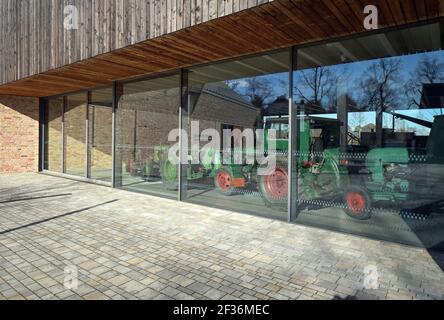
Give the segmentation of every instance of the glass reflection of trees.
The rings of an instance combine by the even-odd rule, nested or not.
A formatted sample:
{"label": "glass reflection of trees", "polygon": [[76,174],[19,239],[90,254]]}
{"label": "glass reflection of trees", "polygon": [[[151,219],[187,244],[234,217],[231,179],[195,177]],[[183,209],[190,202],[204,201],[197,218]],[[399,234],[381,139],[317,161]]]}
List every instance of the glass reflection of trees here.
{"label": "glass reflection of trees", "polygon": [[[350,130],[354,132],[364,128],[378,132],[382,132],[384,128],[392,128],[394,123],[391,112],[397,112],[432,121],[434,116],[443,113],[441,102],[423,100],[424,88],[428,85],[444,84],[444,62],[438,53],[425,53],[405,57],[385,58],[376,60],[329,66],[320,66],[308,69],[296,71],[294,90],[297,103],[304,103],[306,114],[335,117],[338,110],[338,106],[341,95],[345,96],[349,113],[349,120]],[[429,131],[405,120],[399,119],[394,128],[397,132],[412,131],[426,135]]]}

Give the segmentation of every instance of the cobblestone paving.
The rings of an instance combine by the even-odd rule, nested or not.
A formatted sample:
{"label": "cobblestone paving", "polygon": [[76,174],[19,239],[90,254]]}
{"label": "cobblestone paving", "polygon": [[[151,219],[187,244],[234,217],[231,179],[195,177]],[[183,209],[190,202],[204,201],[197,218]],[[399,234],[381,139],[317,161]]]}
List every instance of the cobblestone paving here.
{"label": "cobblestone paving", "polygon": [[[0,299],[444,299],[444,273],[435,261],[442,261],[442,255],[434,258],[425,250],[335,233],[261,218],[171,201],[43,175],[0,175]],[[365,268],[372,265],[378,267],[379,289],[365,290]],[[69,277],[76,268],[78,272],[78,287],[70,290],[64,284],[72,284]]]}

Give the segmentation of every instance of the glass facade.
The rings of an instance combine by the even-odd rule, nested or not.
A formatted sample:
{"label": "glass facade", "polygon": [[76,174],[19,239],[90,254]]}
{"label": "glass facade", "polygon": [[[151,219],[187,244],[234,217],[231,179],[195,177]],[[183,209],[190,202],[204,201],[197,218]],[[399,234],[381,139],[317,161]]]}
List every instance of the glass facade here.
{"label": "glass facade", "polygon": [[[188,73],[188,107],[182,120],[188,139],[188,162],[184,172],[182,200],[233,210],[286,219],[288,184],[288,119],[289,101],[288,97],[290,58],[289,49],[277,53],[261,55],[228,62],[191,69]],[[267,129],[277,129],[279,136],[273,139],[281,147],[268,155],[265,145],[261,155],[259,141],[268,141]],[[266,155],[273,159],[278,165],[266,168],[268,163],[260,160]],[[260,169],[268,172],[261,174]]]}
{"label": "glass facade", "polygon": [[44,169],[50,171],[61,173],[63,171],[62,164],[62,143],[63,135],[62,137],[63,98],[53,98],[46,101],[45,115],[46,123],[45,121],[44,140]]}
{"label": "glass facade", "polygon": [[86,109],[87,96],[85,92],[80,94],[67,96],[64,117],[64,131],[63,129],[64,137],[64,173],[71,175],[84,177],[86,174],[86,170],[85,166],[86,162],[86,130],[87,108]]}
{"label": "glass facade", "polygon": [[104,181],[112,183],[112,156],[113,152],[112,141],[112,129],[113,107],[113,90],[110,88],[91,91],[90,100],[88,106],[88,164],[87,168],[88,172],[88,177],[92,179]]}
{"label": "glass facade", "polygon": [[401,30],[304,48],[297,51],[294,76],[294,96],[296,115],[296,158],[298,183],[294,197],[298,199],[297,222],[384,239],[433,247],[444,241],[444,230],[440,227],[444,184],[444,155],[441,146],[444,141],[444,115],[443,111],[444,83],[444,57],[440,41],[440,27],[438,23],[405,30]]}
{"label": "glass facade", "polygon": [[444,54],[441,41],[441,23],[431,23],[288,49],[185,69],[180,74],[116,83],[114,90],[110,88],[46,100],[44,169],[113,183],[115,187],[229,210],[249,213],[333,230],[430,248],[439,248],[444,241],[442,222],[442,196],[444,188],[444,154],[441,145],[444,141]]}
{"label": "glass facade", "polygon": [[44,171],[58,173],[111,185],[112,180],[113,146],[112,126],[113,120],[113,88],[107,88],[60,97],[48,98],[44,104],[44,116],[43,129],[44,150],[42,157]]}
{"label": "glass facade", "polygon": [[168,139],[170,132],[178,128],[179,124],[180,94],[180,75],[176,75],[156,79],[122,84],[116,114],[116,186],[124,189],[168,197],[177,199],[178,181],[178,173],[177,166],[171,164],[168,160],[168,151],[175,142]]}

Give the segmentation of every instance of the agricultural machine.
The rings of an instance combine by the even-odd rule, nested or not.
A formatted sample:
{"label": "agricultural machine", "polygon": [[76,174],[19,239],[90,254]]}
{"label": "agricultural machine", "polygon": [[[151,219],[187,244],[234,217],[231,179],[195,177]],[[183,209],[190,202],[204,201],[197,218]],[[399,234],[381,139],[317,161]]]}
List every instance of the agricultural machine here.
{"label": "agricultural machine", "polygon": [[[431,130],[428,138],[411,133],[406,145],[381,148],[377,147],[368,151],[364,157],[345,157],[340,159],[348,169],[350,178],[349,184],[344,186],[346,190],[347,213],[357,219],[369,219],[371,215],[371,203],[376,202],[410,204],[414,205],[419,201],[433,203],[442,201],[444,182],[444,150],[442,146],[444,135],[444,115],[435,116],[434,121],[430,122],[393,112],[392,116],[415,124]],[[405,139],[406,133],[401,137]]]}
{"label": "agricultural machine", "polygon": [[[371,219],[372,213],[372,203],[381,202],[388,204],[402,203],[404,206],[410,203],[442,201],[444,182],[444,150],[442,143],[444,136],[444,115],[436,116],[433,123],[397,113],[391,113],[392,117],[413,123],[431,130],[428,138],[411,133],[400,133],[398,139],[395,132],[385,132],[386,139],[391,141],[394,146],[372,147],[356,138],[356,145],[348,144],[342,147],[340,142],[341,126],[339,120],[316,117],[304,117],[298,139],[299,149],[296,158],[298,170],[298,198],[299,202],[318,200],[336,201],[340,197],[340,202],[345,204],[345,213],[353,218],[361,220]],[[287,165],[284,160],[275,170],[259,179],[259,188],[267,205],[285,205],[287,200],[288,182]],[[411,137],[406,142],[406,135]]]}
{"label": "agricultural machine", "polygon": [[[168,158],[169,150],[170,146],[155,146],[151,156],[143,162],[138,162],[130,161],[130,165],[129,168],[131,176],[138,176],[147,181],[157,181],[161,177],[164,187],[169,190],[177,190],[178,186],[178,165],[173,163]],[[187,179],[190,181],[199,180],[205,178],[214,178],[216,173],[221,167],[221,161],[218,154],[213,150],[209,149],[208,148],[199,165],[191,165],[187,167]]]}
{"label": "agricultural machine", "polygon": [[[376,202],[393,203],[406,203],[420,199],[434,201],[442,199],[444,176],[444,149],[442,145],[444,134],[444,116],[436,116],[433,123],[393,112],[392,117],[414,123],[431,130],[428,138],[411,133],[408,143],[405,142],[405,134],[398,139],[398,144],[379,146],[370,146],[364,134],[359,137],[354,137],[356,144],[341,143],[341,132],[344,128],[339,120],[314,116],[304,116],[299,119],[298,151],[295,157],[298,175],[298,199],[300,203],[321,199],[334,202],[338,200],[345,205],[345,213],[355,219],[366,220],[372,217],[372,204]],[[265,134],[267,139],[267,130],[278,129],[276,144],[276,166],[265,175],[257,176],[258,165],[222,165],[222,154],[215,150],[208,150],[200,164],[187,166],[187,176],[189,181],[204,179],[213,179],[216,190],[223,195],[230,196],[242,190],[258,190],[267,206],[286,208],[289,188],[288,161],[288,118],[273,118],[266,121]],[[143,164],[132,164],[132,172],[149,180],[151,176],[162,177],[163,184],[169,189],[177,189],[178,167],[168,160],[168,147],[157,147],[152,158]],[[391,131],[387,136],[397,134]]]}

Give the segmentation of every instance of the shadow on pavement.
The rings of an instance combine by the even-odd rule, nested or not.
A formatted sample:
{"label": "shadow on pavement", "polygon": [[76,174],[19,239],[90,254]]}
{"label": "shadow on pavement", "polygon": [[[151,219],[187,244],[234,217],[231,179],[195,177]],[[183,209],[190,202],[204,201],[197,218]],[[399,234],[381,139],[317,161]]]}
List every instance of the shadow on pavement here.
{"label": "shadow on pavement", "polygon": [[10,203],[27,201],[43,199],[54,198],[59,197],[72,196],[72,193],[68,193],[66,194],[48,195],[47,196],[33,197],[23,198],[13,199],[2,201],[0,201],[0,204],[5,204]]}
{"label": "shadow on pavement", "polygon": [[7,230],[0,232],[0,235],[3,235],[16,231],[30,227],[42,224],[47,222],[65,217],[83,212],[96,208],[109,204],[119,201],[120,200],[115,199],[115,200],[108,201],[100,204],[77,210],[70,212],[57,216],[46,219],[28,224],[18,227]]}

